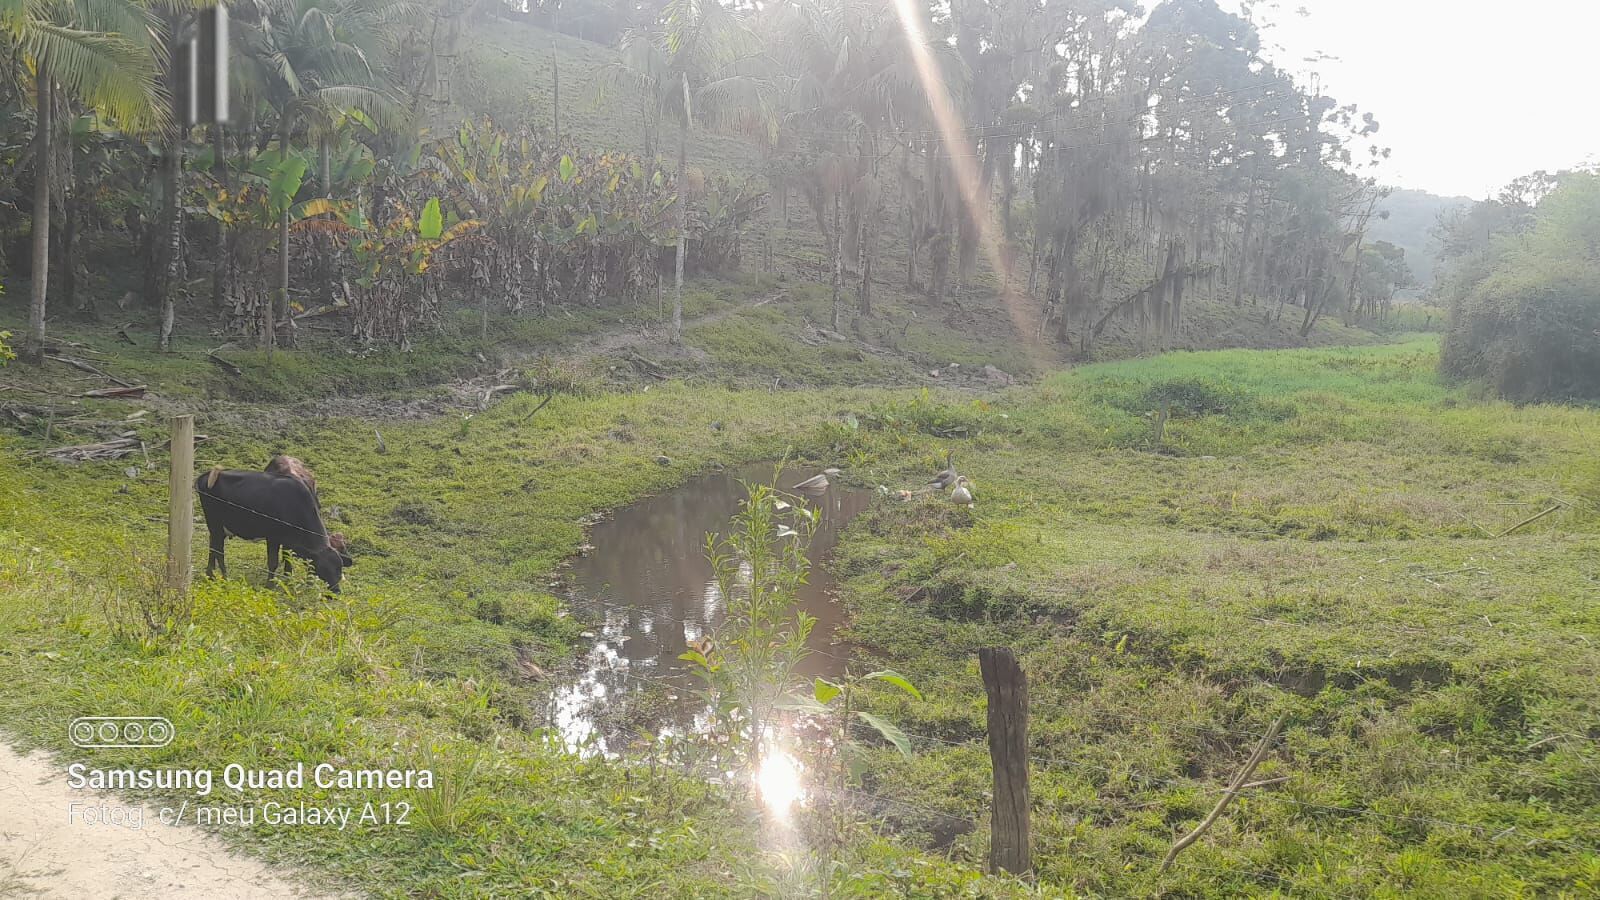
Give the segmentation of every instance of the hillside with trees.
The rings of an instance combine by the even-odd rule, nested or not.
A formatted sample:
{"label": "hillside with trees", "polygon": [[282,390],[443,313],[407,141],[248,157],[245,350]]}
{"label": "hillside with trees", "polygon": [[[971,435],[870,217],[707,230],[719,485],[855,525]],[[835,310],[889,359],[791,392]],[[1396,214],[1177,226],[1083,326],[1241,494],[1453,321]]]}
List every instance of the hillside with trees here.
{"label": "hillside with trees", "polygon": [[[1203,0],[1172,0],[1143,21],[1122,3],[1098,8],[963,7],[904,24],[892,5],[852,0],[780,4],[744,15],[713,4],[677,3],[617,23],[617,51],[582,49],[561,97],[559,37],[524,27],[514,33],[550,64],[534,81],[506,44],[498,7],[455,0],[422,6],[330,3],[249,5],[238,10],[237,121],[204,134],[175,127],[165,108],[167,40],[187,27],[183,16],[111,4],[125,19],[117,29],[81,32],[94,53],[56,52],[68,70],[36,84],[19,68],[0,99],[14,124],[5,201],[34,218],[16,217],[5,239],[8,282],[30,284],[25,356],[36,359],[48,318],[92,315],[115,298],[159,312],[163,347],[180,317],[217,318],[228,335],[258,346],[292,345],[306,316],[334,315],[353,346],[405,346],[465,305],[487,318],[654,296],[654,247],[680,323],[684,277],[734,261],[773,207],[784,223],[809,221],[832,297],[829,326],[871,316],[874,284],[896,284],[936,304],[974,292],[1000,295],[1023,330],[1037,330],[1083,356],[1114,319],[1136,325],[1141,344],[1165,342],[1196,297],[1231,302],[1242,319],[1290,319],[1305,338],[1330,311],[1352,321],[1381,315],[1393,276],[1364,252],[1383,192],[1364,168],[1378,156],[1376,120],[1352,106],[1305,92],[1261,57],[1254,25]],[[29,12],[12,21],[21,60],[43,54],[55,26]],[[137,261],[134,272],[85,266],[85,256]],[[561,258],[523,262],[535,234]]]}

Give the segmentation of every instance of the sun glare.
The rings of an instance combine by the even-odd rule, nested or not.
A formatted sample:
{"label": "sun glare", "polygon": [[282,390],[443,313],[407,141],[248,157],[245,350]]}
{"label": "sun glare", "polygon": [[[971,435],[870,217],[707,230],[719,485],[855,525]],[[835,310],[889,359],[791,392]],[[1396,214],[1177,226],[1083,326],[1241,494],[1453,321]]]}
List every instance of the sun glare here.
{"label": "sun glare", "polygon": [[[970,142],[965,139],[965,123],[945,83],[943,75],[928,48],[922,25],[922,14],[911,0],[894,0],[894,7],[907,41],[937,129],[949,154],[953,174],[968,214],[979,235],[978,244],[997,273],[1003,273],[1008,269],[1001,250],[1001,242],[997,227],[991,218],[990,204],[985,200],[976,157],[969,152]],[[1020,299],[1009,278],[1002,275],[999,298],[1009,317],[1015,334],[1022,342],[1023,349],[1038,360],[1040,354]]]}
{"label": "sun glare", "polygon": [[801,765],[793,756],[782,750],[774,749],[767,754],[757,771],[756,786],[763,805],[777,817],[786,817],[796,803],[804,799]]}

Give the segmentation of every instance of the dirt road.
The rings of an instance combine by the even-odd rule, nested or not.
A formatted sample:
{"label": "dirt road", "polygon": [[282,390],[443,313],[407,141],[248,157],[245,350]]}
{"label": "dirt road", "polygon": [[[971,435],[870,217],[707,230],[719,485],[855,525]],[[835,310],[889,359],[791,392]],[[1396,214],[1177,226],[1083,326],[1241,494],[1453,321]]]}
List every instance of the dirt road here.
{"label": "dirt road", "polygon": [[120,811],[134,805],[125,801],[68,788],[66,774],[43,753],[21,754],[0,742],[0,898],[39,897],[103,900],[145,898],[249,898],[255,900],[313,897],[317,894],[291,885],[265,863],[230,853],[218,839],[192,827],[160,824],[153,809],[143,807],[141,827],[68,821],[70,805],[97,806],[101,800]]}

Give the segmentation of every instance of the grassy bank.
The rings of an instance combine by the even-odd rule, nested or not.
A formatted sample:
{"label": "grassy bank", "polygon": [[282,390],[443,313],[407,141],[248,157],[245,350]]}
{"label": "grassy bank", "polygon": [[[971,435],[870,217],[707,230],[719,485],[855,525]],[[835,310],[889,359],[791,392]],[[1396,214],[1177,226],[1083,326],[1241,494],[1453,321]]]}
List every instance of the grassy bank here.
{"label": "grassy bank", "polygon": [[[1182,354],[1076,369],[994,407],[977,438],[955,445],[957,467],[979,485],[975,511],[931,501],[881,505],[859,524],[843,558],[859,638],[938,699],[886,708],[923,739],[918,761],[905,766],[886,755],[867,785],[913,805],[891,815],[929,841],[954,841],[956,859],[981,860],[988,781],[977,646],[1014,644],[1032,678],[1035,838],[1042,880],[1104,894],[1285,892],[1304,896],[1586,895],[1600,886],[1600,785],[1597,579],[1600,413],[1480,402],[1435,380],[1435,342],[1418,340],[1354,350]],[[1254,777],[1273,782],[1248,794],[1164,876],[1155,873],[1168,845],[1203,817],[1271,720],[1286,715],[1285,737]],[[926,462],[943,443],[886,429],[860,435],[854,451],[894,477],[909,448]],[[1164,401],[1172,414],[1158,443],[1153,419]],[[1507,533],[1512,526],[1548,508],[1556,511]]]}

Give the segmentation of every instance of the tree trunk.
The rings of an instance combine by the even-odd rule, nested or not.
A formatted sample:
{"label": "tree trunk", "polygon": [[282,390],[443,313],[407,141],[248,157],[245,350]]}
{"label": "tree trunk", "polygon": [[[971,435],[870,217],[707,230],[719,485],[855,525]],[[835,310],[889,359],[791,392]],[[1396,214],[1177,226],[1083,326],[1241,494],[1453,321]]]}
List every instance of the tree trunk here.
{"label": "tree trunk", "polygon": [[651,93],[641,93],[640,101],[642,128],[642,158],[649,162],[654,162],[656,157],[656,150],[654,134],[654,126],[656,111],[650,100]]}
{"label": "tree trunk", "polygon": [[919,216],[918,211],[924,201],[920,191],[915,192],[911,191],[911,156],[913,152],[908,146],[905,150],[902,185],[903,191],[902,199],[907,261],[906,266],[906,290],[911,291],[916,290],[917,268]]}
{"label": "tree trunk", "polygon": [[833,191],[833,260],[831,328],[835,331],[839,331],[841,318],[840,314],[842,278],[843,272],[844,231],[842,219],[840,190]]}
{"label": "tree trunk", "polygon": [[[290,256],[289,209],[293,198],[286,198],[279,219],[279,235],[277,285],[271,304],[273,308],[269,317],[266,337],[269,354],[277,343],[276,322],[288,320],[289,310]],[[279,159],[285,160],[289,151],[291,127],[289,118],[286,112],[280,121],[279,136]]]}
{"label": "tree trunk", "polygon": [[678,190],[679,214],[676,256],[673,319],[671,341],[679,345],[682,341],[683,285],[686,254],[686,236],[689,219],[689,207],[687,161],[689,135],[692,117],[691,98],[688,76],[684,73],[681,81],[684,106],[684,117],[681,126],[678,159]]}
{"label": "tree trunk", "polygon": [[871,267],[870,240],[868,229],[868,221],[872,205],[869,201],[863,203],[858,222],[857,240],[858,266],[860,278],[860,286],[858,296],[858,310],[861,317],[871,317]]}
{"label": "tree trunk", "polygon": [[30,284],[29,330],[20,354],[24,360],[36,364],[43,364],[46,302],[48,282],[51,182],[50,167],[52,157],[53,103],[53,83],[42,63],[36,75],[36,89],[37,107],[34,157],[35,175],[32,229],[32,270]]}
{"label": "tree trunk", "polygon": [[560,108],[560,82],[559,55],[555,33],[555,8],[552,4],[552,32],[551,45],[553,81],[553,99],[552,103],[553,119],[553,132],[557,146],[560,147],[561,139]]}
{"label": "tree trunk", "polygon": [[[323,293],[322,302],[331,306],[338,299],[336,286],[339,282],[338,260],[333,240],[327,235],[313,233],[311,240],[316,249],[318,278],[322,285]],[[331,200],[335,194],[332,180],[332,140],[325,134],[319,137],[319,183],[324,197]]]}
{"label": "tree trunk", "polygon": [[170,351],[174,324],[177,287],[181,279],[182,261],[182,211],[178,199],[181,187],[183,139],[183,126],[179,125],[179,133],[172,138],[164,162],[166,174],[163,180],[166,193],[163,204],[163,228],[162,232],[164,268],[162,282],[161,319],[159,346],[162,352]]}
{"label": "tree trunk", "polygon": [[64,216],[59,257],[60,263],[61,291],[58,306],[63,309],[75,309],[92,319],[94,310],[91,296],[86,294],[82,308],[77,305],[76,286],[77,239],[78,227],[78,204],[69,184],[64,203]]}
{"label": "tree trunk", "polygon": [[[216,256],[212,282],[212,302],[215,309],[223,308],[227,300],[229,271],[231,260],[231,241],[229,232],[223,222],[219,219],[214,222],[214,243]],[[229,181],[225,152],[226,146],[224,125],[218,124],[212,126],[213,149],[214,155],[212,171],[217,184],[232,193]]]}

